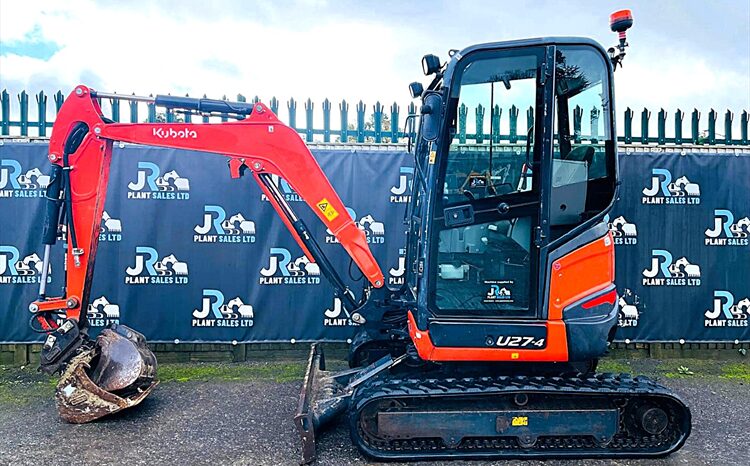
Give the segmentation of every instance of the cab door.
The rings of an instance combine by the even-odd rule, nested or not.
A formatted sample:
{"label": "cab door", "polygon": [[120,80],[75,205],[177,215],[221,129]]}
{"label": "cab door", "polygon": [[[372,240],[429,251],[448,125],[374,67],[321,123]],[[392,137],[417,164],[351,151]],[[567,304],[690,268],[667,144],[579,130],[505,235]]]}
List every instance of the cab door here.
{"label": "cab door", "polygon": [[[442,319],[465,316],[494,319],[537,319],[540,314],[540,251],[547,243],[549,235],[547,202],[541,202],[548,194],[545,189],[551,182],[549,166],[551,162],[554,46],[536,46],[481,50],[468,54],[459,61],[450,86],[447,105],[448,136],[440,149],[433,217],[430,225],[429,288],[427,303],[431,313]],[[466,133],[458,133],[459,120]],[[512,124],[511,115],[518,116]]]}

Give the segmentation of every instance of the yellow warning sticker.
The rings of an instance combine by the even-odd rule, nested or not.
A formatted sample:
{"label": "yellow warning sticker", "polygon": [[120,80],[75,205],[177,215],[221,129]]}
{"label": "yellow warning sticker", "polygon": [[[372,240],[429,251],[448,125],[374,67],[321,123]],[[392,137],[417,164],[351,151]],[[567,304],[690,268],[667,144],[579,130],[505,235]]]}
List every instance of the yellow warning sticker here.
{"label": "yellow warning sticker", "polygon": [[430,151],[429,156],[429,164],[434,164],[436,159],[436,151],[432,150],[434,151]]}
{"label": "yellow warning sticker", "polygon": [[316,204],[317,206],[328,220],[331,221],[338,217],[339,213],[337,212],[326,198],[324,198]]}
{"label": "yellow warning sticker", "polygon": [[516,416],[512,418],[512,426],[528,426],[528,417],[526,416]]}

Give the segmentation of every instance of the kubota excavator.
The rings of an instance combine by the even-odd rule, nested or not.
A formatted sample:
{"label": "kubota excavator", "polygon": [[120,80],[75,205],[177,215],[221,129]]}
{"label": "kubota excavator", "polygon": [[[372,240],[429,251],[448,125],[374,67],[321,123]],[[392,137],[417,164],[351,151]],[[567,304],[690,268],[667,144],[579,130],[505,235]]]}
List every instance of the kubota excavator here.
{"label": "kubota excavator", "polygon": [[[301,138],[262,104],[163,96],[153,98],[107,94],[78,85],[59,111],[50,142],[51,177],[44,228],[45,273],[52,246],[59,237],[65,239],[66,283],[62,297],[48,298],[42,278],[39,299],[30,305],[33,327],[48,334],[42,349],[41,369],[62,374],[55,394],[61,416],[71,422],[86,422],[140,403],[156,385],[156,360],[141,334],[123,325],[111,325],[94,340],[88,338],[86,314],[114,141],[205,151],[226,155],[232,178],[249,173],[255,179],[310,261],[315,261],[360,329],[350,346],[349,371],[326,372],[322,348],[313,344],[295,421],[302,440],[303,462],[315,460],[315,435],[334,418],[346,411],[353,441],[364,454],[377,459],[556,457],[656,457],[680,449],[691,431],[691,413],[677,395],[647,378],[595,373],[596,361],[605,354],[615,332],[618,302],[614,281],[614,245],[605,221],[619,189],[612,72],[625,56],[626,31],[633,23],[628,9],[611,15],[611,29],[619,34],[619,44],[607,51],[591,40],[579,38],[546,38],[483,44],[452,52],[447,63],[430,54],[422,59],[423,70],[432,80],[426,89],[416,82],[409,89],[422,102],[414,155],[415,168],[410,202],[406,212],[406,280],[399,289],[388,289],[364,238]],[[285,179],[333,233],[369,281],[360,298],[346,285],[273,181],[272,174]],[[203,124],[180,123],[124,124],[104,119],[97,99],[143,100],[174,111],[232,117],[239,121]],[[530,109],[527,132],[499,137],[500,103]],[[473,137],[459,131],[457,122],[479,104],[490,112],[487,122],[478,113]],[[570,130],[581,127],[582,107],[591,108],[589,135]]]}

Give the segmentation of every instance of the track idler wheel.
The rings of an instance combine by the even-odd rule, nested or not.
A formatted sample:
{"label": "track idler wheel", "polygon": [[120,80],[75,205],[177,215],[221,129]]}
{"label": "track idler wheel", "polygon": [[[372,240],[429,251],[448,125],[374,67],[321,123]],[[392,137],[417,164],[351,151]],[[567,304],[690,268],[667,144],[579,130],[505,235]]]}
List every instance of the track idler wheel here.
{"label": "track idler wheel", "polygon": [[659,435],[667,428],[669,421],[667,413],[662,409],[658,407],[643,406],[638,409],[637,418],[644,431],[651,435]]}
{"label": "track idler wheel", "polygon": [[125,326],[114,324],[101,332],[97,338],[94,347],[83,351],[70,360],[61,376],[56,389],[56,400],[59,414],[65,421],[73,423],[85,423],[139,404],[155,387],[158,383],[156,376],[157,363],[154,355],[147,346],[143,335]]}

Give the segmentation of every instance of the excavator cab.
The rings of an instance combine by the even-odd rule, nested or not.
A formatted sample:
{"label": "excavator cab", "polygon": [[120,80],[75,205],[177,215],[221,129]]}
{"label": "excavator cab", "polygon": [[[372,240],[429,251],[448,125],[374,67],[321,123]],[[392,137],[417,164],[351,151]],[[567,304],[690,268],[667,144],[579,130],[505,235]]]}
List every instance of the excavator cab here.
{"label": "excavator cab", "polygon": [[[439,82],[423,96],[422,112],[442,115],[438,124],[435,117],[422,119],[422,134],[433,132],[424,125],[431,124],[438,128],[434,139],[420,138],[415,155],[422,181],[414,191],[412,211],[422,229],[412,229],[408,245],[409,287],[416,292],[417,307],[410,315],[410,326],[419,355],[428,360],[445,361],[465,358],[467,350],[475,352],[480,361],[591,361],[603,354],[617,315],[614,291],[613,244],[603,220],[616,197],[617,179],[611,63],[604,49],[587,39],[540,39],[478,45],[453,54],[450,61],[435,73]],[[574,266],[588,278],[582,279],[561,268],[563,256],[582,249],[588,251]],[[587,320],[582,334],[575,337],[565,330],[564,320],[574,322],[579,315]],[[579,308],[596,298],[610,304],[591,313],[568,307],[578,302]],[[580,285],[569,291],[568,277]]]}

